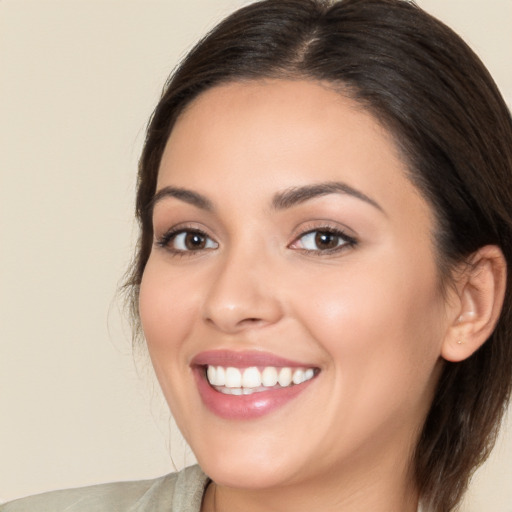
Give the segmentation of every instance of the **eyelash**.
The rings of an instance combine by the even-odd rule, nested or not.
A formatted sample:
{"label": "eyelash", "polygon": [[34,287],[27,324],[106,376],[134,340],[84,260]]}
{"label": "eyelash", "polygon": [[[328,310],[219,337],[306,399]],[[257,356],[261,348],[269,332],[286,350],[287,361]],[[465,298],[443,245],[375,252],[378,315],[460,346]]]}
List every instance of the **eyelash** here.
{"label": "eyelash", "polygon": [[[302,232],[299,236],[298,235],[288,247],[309,255],[321,256],[334,254],[355,246],[358,242],[354,237],[347,235],[342,229],[326,226],[322,226]],[[172,255],[181,256],[191,255],[198,252],[215,249],[218,247],[218,243],[213,240],[209,235],[200,229],[194,228],[179,227],[170,229],[166,232],[156,241],[156,245],[169,251]],[[298,247],[293,247],[302,239],[315,233],[318,235],[327,235],[338,239],[338,243],[335,247],[323,249],[310,249]],[[211,243],[215,244],[215,247],[202,247],[195,249],[177,249],[171,246],[171,242],[175,241],[181,235],[196,235],[202,238],[206,244]]]}
{"label": "eyelash", "polygon": [[293,246],[306,237],[314,234],[331,236],[338,239],[338,243],[335,247],[323,249],[309,249],[297,247],[295,248],[308,255],[320,256],[324,256],[338,253],[352,247],[356,246],[358,242],[355,238],[347,234],[341,229],[328,226],[320,226],[303,232],[297,237],[294,240],[288,247],[293,248]]}
{"label": "eyelash", "polygon": [[173,248],[170,244],[181,235],[196,235],[207,241],[213,242],[218,248],[218,243],[216,242],[203,231],[199,229],[195,228],[177,227],[179,228],[172,228],[162,235],[156,242],[157,246],[167,249],[173,255],[182,256],[189,255],[192,253],[204,250],[210,250],[217,247],[209,247],[199,248],[195,250],[190,249],[190,250],[179,249]]}

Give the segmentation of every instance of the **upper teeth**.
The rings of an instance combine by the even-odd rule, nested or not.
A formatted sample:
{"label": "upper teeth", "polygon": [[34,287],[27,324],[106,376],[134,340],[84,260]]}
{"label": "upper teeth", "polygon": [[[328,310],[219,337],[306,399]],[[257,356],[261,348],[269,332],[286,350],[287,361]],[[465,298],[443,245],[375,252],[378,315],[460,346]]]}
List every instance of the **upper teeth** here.
{"label": "upper teeth", "polygon": [[314,368],[301,368],[293,369],[289,367],[278,368],[269,366],[260,371],[259,367],[250,367],[243,369],[232,367],[214,366],[208,365],[206,374],[208,380],[211,385],[217,387],[221,391],[233,394],[243,394],[246,390],[257,391],[263,391],[273,386],[287,387],[293,384],[299,384],[313,378],[315,374]]}

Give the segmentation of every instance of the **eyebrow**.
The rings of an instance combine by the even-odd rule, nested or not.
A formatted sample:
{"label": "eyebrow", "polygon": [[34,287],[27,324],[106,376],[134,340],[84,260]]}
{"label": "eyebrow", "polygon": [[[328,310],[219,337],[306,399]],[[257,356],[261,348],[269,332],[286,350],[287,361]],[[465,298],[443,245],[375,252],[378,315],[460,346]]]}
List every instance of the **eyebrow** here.
{"label": "eyebrow", "polygon": [[[361,200],[371,205],[380,211],[385,213],[382,207],[374,200],[360,191],[342,182],[327,182],[322,183],[291,188],[279,193],[275,194],[272,201],[272,205],[274,209],[279,210],[287,209],[317,197],[332,194],[346,194]],[[148,206],[148,210],[152,212],[156,204],[165,198],[172,197],[207,211],[213,211],[214,207],[211,201],[206,197],[196,192],[178,187],[168,186],[157,191]]]}
{"label": "eyebrow", "polygon": [[156,192],[148,206],[148,210],[151,212],[156,204],[165,198],[170,197],[175,198],[197,207],[198,208],[208,211],[213,211],[213,204],[208,198],[196,192],[187,189],[171,186],[167,186]]}
{"label": "eyebrow", "polygon": [[302,203],[317,197],[332,194],[346,194],[368,203],[383,213],[385,213],[382,207],[374,200],[362,192],[342,182],[327,182],[322,183],[291,188],[275,195],[272,202],[272,206],[278,210],[286,209]]}

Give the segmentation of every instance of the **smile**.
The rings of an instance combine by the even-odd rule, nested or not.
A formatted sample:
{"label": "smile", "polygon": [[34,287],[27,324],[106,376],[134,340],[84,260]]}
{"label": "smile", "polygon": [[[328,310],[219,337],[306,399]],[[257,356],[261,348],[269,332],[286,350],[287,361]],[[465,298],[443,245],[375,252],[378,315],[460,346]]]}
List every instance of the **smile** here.
{"label": "smile", "polygon": [[234,367],[230,367],[207,365],[206,374],[209,384],[221,393],[233,395],[245,395],[293,386],[297,385],[312,379],[315,375],[315,370],[312,368],[299,368],[266,366],[265,368],[261,369],[255,366],[242,369]]}
{"label": "smile", "polygon": [[230,420],[247,420],[259,418],[282,408],[312,386],[321,372],[320,368],[302,361],[295,361],[280,357],[270,353],[255,351],[213,350],[197,354],[190,363],[200,397],[204,405],[218,417]]}

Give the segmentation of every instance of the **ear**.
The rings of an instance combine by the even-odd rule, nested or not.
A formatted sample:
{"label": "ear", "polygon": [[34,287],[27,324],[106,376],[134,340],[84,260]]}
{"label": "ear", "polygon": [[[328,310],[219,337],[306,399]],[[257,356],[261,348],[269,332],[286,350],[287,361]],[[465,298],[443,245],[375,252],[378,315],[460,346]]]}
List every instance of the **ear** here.
{"label": "ear", "polygon": [[470,257],[469,261],[455,280],[455,291],[456,295],[454,303],[449,306],[452,320],[442,346],[441,354],[444,359],[454,362],[458,362],[467,358],[480,348],[491,335],[499,318],[503,303],[506,285],[507,273],[505,257],[499,247],[489,245],[481,248]]}

